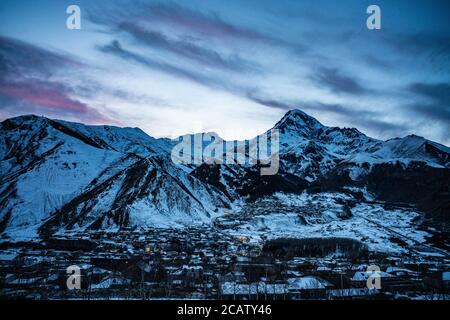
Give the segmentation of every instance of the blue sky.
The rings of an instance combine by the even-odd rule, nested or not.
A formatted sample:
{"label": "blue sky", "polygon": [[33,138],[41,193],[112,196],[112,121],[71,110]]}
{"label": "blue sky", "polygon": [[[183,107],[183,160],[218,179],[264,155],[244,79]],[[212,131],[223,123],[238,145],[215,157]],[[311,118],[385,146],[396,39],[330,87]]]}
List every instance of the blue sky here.
{"label": "blue sky", "polygon": [[[177,136],[188,132],[215,131],[226,138],[249,138],[270,128],[288,109],[299,108],[315,117],[325,125],[357,128],[370,136],[385,139],[414,133],[450,146],[450,52],[449,1],[267,1],[255,0],[223,1],[206,0],[198,1],[18,1],[2,0],[0,6],[0,119],[32,113],[50,117],[95,124],[108,124],[140,127],[153,136]],[[66,29],[66,7],[75,3],[81,7],[82,30]],[[382,30],[366,29],[366,9],[371,3],[381,7]]]}

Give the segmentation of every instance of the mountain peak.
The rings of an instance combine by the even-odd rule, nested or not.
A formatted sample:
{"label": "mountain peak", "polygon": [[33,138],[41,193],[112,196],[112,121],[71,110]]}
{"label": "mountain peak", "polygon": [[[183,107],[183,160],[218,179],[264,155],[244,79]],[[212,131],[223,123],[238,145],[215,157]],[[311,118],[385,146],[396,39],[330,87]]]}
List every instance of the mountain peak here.
{"label": "mountain peak", "polygon": [[38,116],[33,114],[23,115],[10,118],[6,119],[0,123],[0,130],[6,130],[11,131],[20,128],[28,127],[29,129],[34,128],[38,128],[46,125],[48,119],[42,116]]}
{"label": "mountain peak", "polygon": [[280,121],[278,121],[274,127],[274,129],[279,129],[283,134],[287,131],[297,132],[308,135],[312,132],[324,127],[318,120],[310,116],[304,112],[298,109],[292,109],[286,113]]}
{"label": "mountain peak", "polygon": [[6,119],[0,123],[15,122],[13,123],[32,122],[45,121],[47,118],[43,116],[40,116],[32,114],[25,114],[27,115],[22,115]]}
{"label": "mountain peak", "polygon": [[299,109],[292,109],[288,111],[285,115],[298,115],[310,117],[310,116],[303,111]]}

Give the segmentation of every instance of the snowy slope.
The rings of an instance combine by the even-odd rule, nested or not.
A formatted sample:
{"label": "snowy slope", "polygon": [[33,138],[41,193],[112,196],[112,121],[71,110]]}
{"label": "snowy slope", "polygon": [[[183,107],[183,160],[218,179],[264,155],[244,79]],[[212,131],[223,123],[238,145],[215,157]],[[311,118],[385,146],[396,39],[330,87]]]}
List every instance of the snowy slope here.
{"label": "snowy slope", "polygon": [[258,198],[269,196],[275,192],[299,194],[308,189],[323,191],[332,191],[344,189],[356,191],[375,200],[398,202],[413,205],[432,218],[434,224],[445,229],[450,229],[449,209],[450,205],[450,148],[417,136],[410,136],[383,141],[371,138],[354,128],[327,127],[300,110],[291,110],[273,127],[280,131],[280,169],[277,175],[268,179],[263,179],[258,175],[246,174],[253,169],[235,165],[201,166],[192,173],[203,181],[214,185],[231,195],[237,194],[252,202]]}
{"label": "snowy slope", "polygon": [[341,163],[367,164],[400,162],[406,165],[413,161],[422,161],[431,167],[450,168],[450,148],[417,136],[412,135],[402,138],[396,138],[385,141],[370,138],[354,128],[341,128],[324,126],[316,120],[299,110],[291,110],[273,127],[280,130],[280,152],[283,168],[288,172],[293,173],[310,181],[314,181]]}
{"label": "snowy slope", "polygon": [[364,151],[369,150],[381,142],[368,137],[356,129],[352,128],[346,128],[328,127],[323,125],[314,118],[299,110],[290,110],[273,128],[280,130],[280,151],[283,167],[286,171],[297,175],[310,181],[314,181],[321,175],[332,168],[338,163],[352,155]]}
{"label": "snowy slope", "polygon": [[[0,232],[17,237],[34,237],[38,232],[47,233],[71,230],[136,228],[143,227],[175,227],[199,223],[209,223],[224,210],[244,201],[254,201],[278,192],[298,194],[311,187],[323,189],[350,188],[371,192],[374,199],[416,203],[415,199],[427,201],[428,205],[422,207],[425,211],[431,208],[445,218],[448,197],[446,191],[450,183],[450,148],[416,136],[410,136],[382,141],[371,138],[353,128],[327,127],[300,110],[291,110],[273,127],[280,131],[280,171],[275,176],[260,176],[258,166],[224,165],[212,165],[186,166],[174,165],[170,158],[170,152],[175,142],[168,139],[154,139],[137,128],[121,128],[109,126],[91,126],[34,116],[23,116],[6,120],[0,124]],[[398,189],[393,192],[393,184]]]}
{"label": "snowy slope", "polygon": [[[119,217],[108,226],[122,227],[134,224],[147,224],[141,217],[141,212],[148,212],[147,218],[166,225],[177,224],[182,220],[187,223],[210,220],[211,211],[218,210],[217,205],[228,205],[218,199],[223,195],[212,187],[204,184],[173,165],[168,156],[172,143],[165,139],[153,139],[138,129],[101,126],[91,126],[54,120],[33,116],[22,116],[4,121],[0,125],[0,230],[16,237],[35,237],[41,225],[49,220],[55,221],[54,217],[69,204],[104,184],[112,184],[106,193],[98,193],[99,198],[88,198],[92,202],[96,202],[95,210],[87,217],[70,217],[78,221],[79,227],[88,227],[93,217],[110,209],[105,203],[105,198],[110,200],[109,205],[121,212],[128,212],[127,207],[131,204],[136,208],[125,223]],[[133,188],[145,182],[147,175],[137,176],[129,190],[123,186],[135,168],[146,161],[150,161],[145,172],[155,174],[154,197],[141,202],[133,198]],[[160,155],[162,160],[145,160],[146,157],[155,157]],[[165,215],[164,219],[155,217],[152,213]],[[113,197],[120,191],[119,200]],[[119,202],[126,196],[128,202]],[[142,194],[151,190],[141,190]],[[178,218],[172,220],[172,214]]]}
{"label": "snowy slope", "polygon": [[[115,167],[117,171],[122,163],[131,163],[132,159],[126,159],[125,155],[114,151],[97,148],[85,143],[74,137],[68,136],[52,127],[45,118],[31,117],[21,117],[3,122],[0,129],[2,150],[0,200],[1,204],[0,219],[3,228],[25,230],[31,235],[35,234],[37,224],[48,217],[53,210],[61,206],[67,201],[76,195],[98,175],[100,171],[110,166]],[[35,226],[27,230],[28,226]]]}
{"label": "snowy slope", "polygon": [[[421,161],[430,166],[444,168],[450,168],[450,149],[444,146],[417,136],[410,136],[383,141],[371,138],[354,128],[327,127],[300,110],[290,110],[272,129],[278,129],[280,134],[280,175],[287,173],[295,175],[310,182],[314,181],[343,164],[353,164],[352,174],[357,175],[358,171],[364,171],[360,166],[364,164],[375,164],[400,162],[406,165],[415,161]],[[242,170],[233,166],[226,166],[220,170],[224,175],[216,179],[226,182],[228,177]],[[209,180],[214,180],[211,176],[216,176],[217,172],[212,172]],[[203,172],[204,177],[208,175]]]}
{"label": "snowy slope", "polygon": [[384,142],[368,152],[363,152],[359,153],[354,156],[349,158],[348,162],[376,164],[377,163],[400,162],[406,164],[408,164],[413,161],[422,161],[426,163],[430,166],[443,168],[450,167],[450,148],[428,140],[422,137],[413,135],[410,135],[403,138],[396,138],[388,140]]}
{"label": "snowy slope", "polygon": [[188,224],[209,223],[212,216],[222,208],[229,208],[227,199],[213,187],[203,183],[172,164],[168,156],[154,156],[140,160],[124,170],[104,181],[97,184],[91,184],[89,188],[67,203],[41,227],[43,232],[53,231],[61,227],[66,230],[103,229],[117,230],[122,227],[134,228],[139,227],[175,227]]}
{"label": "snowy slope", "polygon": [[[420,214],[411,210],[400,209],[388,210],[379,204],[358,203],[351,195],[340,193],[328,193],[310,194],[305,192],[299,195],[276,193],[272,196],[261,199],[250,205],[243,207],[241,211],[234,215],[226,216],[221,221],[227,233],[237,236],[246,236],[252,241],[259,242],[263,239],[291,238],[309,238],[320,237],[329,238],[336,237],[356,239],[365,243],[371,251],[392,252],[406,252],[404,247],[394,240],[400,235],[409,245],[424,242],[429,235],[428,233],[417,229],[414,222]],[[222,221],[226,219],[236,221],[236,226],[229,229],[226,223]],[[346,210],[348,214],[343,215]]]}
{"label": "snowy slope", "polygon": [[174,143],[169,139],[156,139],[148,135],[140,129],[127,127],[123,128],[103,125],[93,126],[88,126],[78,123],[73,123],[59,120],[58,122],[71,129],[88,137],[102,145],[121,152],[128,153],[135,153],[143,157],[170,151]]}

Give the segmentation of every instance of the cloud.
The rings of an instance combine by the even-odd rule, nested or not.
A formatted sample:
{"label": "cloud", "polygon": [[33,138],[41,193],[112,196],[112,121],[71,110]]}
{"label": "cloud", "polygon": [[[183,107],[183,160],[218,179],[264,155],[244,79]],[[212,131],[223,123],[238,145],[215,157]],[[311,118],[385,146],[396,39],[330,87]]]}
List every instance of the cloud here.
{"label": "cloud", "polygon": [[247,93],[247,98],[254,102],[267,107],[280,109],[286,111],[290,110],[294,108],[295,104],[294,104],[284,101],[273,99],[260,97],[252,93]]}
{"label": "cloud", "polygon": [[250,40],[271,40],[268,37],[256,31],[246,28],[234,25],[225,21],[217,14],[213,13],[208,15],[198,11],[194,11],[186,7],[178,5],[173,3],[167,4],[158,3],[160,4],[144,4],[141,9],[148,13],[147,17],[148,17],[150,21],[159,21],[170,25],[177,26],[182,29],[186,30],[187,29],[210,37],[231,38],[238,38]]}
{"label": "cloud", "polygon": [[[279,109],[286,111],[297,108],[309,113],[315,114],[320,118],[326,118],[326,114],[332,114],[333,119],[339,118],[339,120],[350,124],[361,130],[366,131],[371,135],[376,135],[385,138],[400,137],[413,133],[418,133],[427,136],[431,136],[435,139],[438,139],[447,144],[450,139],[448,132],[450,125],[450,84],[446,83],[414,83],[406,87],[408,91],[417,95],[416,102],[409,104],[397,109],[404,120],[394,119],[386,120],[390,112],[384,111],[378,112],[370,110],[362,110],[353,106],[345,106],[339,103],[325,103],[318,101],[291,100],[267,98],[256,95],[248,95],[249,99],[264,106]],[[427,119],[433,119],[431,128]],[[420,115],[419,118],[413,115],[411,111]],[[423,102],[417,102],[417,98],[422,98]]]}
{"label": "cloud", "polygon": [[409,91],[423,96],[430,99],[433,102],[443,107],[446,106],[450,106],[450,83],[435,83],[431,84],[427,83],[414,83],[409,86]]}
{"label": "cloud", "polygon": [[384,136],[392,135],[397,136],[402,135],[409,129],[403,124],[389,122],[382,120],[383,114],[367,110],[360,110],[353,108],[346,107],[338,103],[324,103],[317,101],[289,101],[273,99],[269,99],[250,94],[247,97],[251,100],[267,107],[279,109],[286,111],[296,108],[300,109],[306,112],[313,112],[322,116],[327,113],[331,113],[340,117],[349,123],[352,123],[359,128],[364,128],[374,133],[381,134]]}
{"label": "cloud", "polygon": [[439,74],[447,75],[450,71],[450,37],[445,31],[441,33],[430,33],[420,32],[416,33],[404,32],[395,32],[383,33],[379,38],[384,45],[385,56],[391,59],[395,59],[396,63],[391,65],[390,69],[404,69],[411,73],[411,65],[413,62],[415,68],[414,72],[418,74],[420,69],[427,70],[431,69],[433,74]]}
{"label": "cloud", "polygon": [[[276,36],[261,32],[250,27],[245,27],[226,21],[217,12],[195,10],[173,3],[147,3],[140,1],[135,1],[132,7],[126,8],[112,5],[106,10],[102,8],[91,8],[87,15],[89,20],[93,23],[108,28],[100,32],[117,33],[125,31],[141,41],[153,46],[161,46],[168,50],[170,45],[174,45],[171,50],[178,53],[182,52],[186,53],[186,48],[195,51],[189,54],[191,58],[200,61],[205,58],[207,63],[217,62],[217,66],[225,65],[234,69],[236,63],[249,68],[254,71],[252,63],[236,56],[226,58],[214,50],[199,46],[185,39],[200,39],[207,43],[213,40],[224,42],[236,41],[254,45],[261,44],[283,48],[297,54],[306,52],[308,47],[299,42],[291,42]],[[175,41],[162,34],[159,30],[167,30],[171,33],[179,36],[181,40]],[[137,28],[148,30],[159,31],[159,33],[142,34]]]}
{"label": "cloud", "polygon": [[52,75],[57,69],[71,66],[72,67],[82,66],[82,64],[71,57],[44,49],[18,40],[2,36],[0,36],[0,69],[1,73],[0,77],[3,79],[6,77],[35,76],[48,77]]}
{"label": "cloud", "polygon": [[1,110],[8,109],[9,113],[18,104],[22,107],[22,111],[26,110],[30,112],[41,113],[49,113],[55,115],[61,115],[74,117],[78,117],[89,123],[96,122],[103,122],[111,119],[105,117],[85,103],[70,97],[70,93],[71,89],[59,83],[50,82],[35,80],[30,80],[14,83],[0,83],[0,96],[11,98],[10,101],[14,103],[13,106],[7,105],[2,107]]}
{"label": "cloud", "polygon": [[[405,88],[404,83],[425,81],[443,83],[448,80],[450,40],[445,29],[425,28],[429,33],[414,33],[422,28],[412,28],[411,13],[380,32],[368,31],[365,27],[365,7],[360,13],[361,19],[352,19],[354,10],[361,10],[359,5],[350,10],[332,5],[325,10],[323,6],[296,3],[280,5],[276,4],[216,4],[208,2],[201,6],[196,2],[154,2],[147,1],[120,1],[85,4],[82,15],[89,19],[83,28],[105,33],[81,38],[80,54],[95,62],[95,70],[89,66],[79,72],[79,61],[66,53],[41,48],[9,38],[0,37],[0,80],[3,87],[0,97],[10,105],[40,105],[38,110],[50,110],[61,113],[79,113],[81,118],[100,105],[110,116],[114,110],[129,121],[131,116],[154,118],[153,110],[167,105],[175,116],[189,112],[194,115],[202,105],[214,105],[215,111],[232,127],[236,124],[228,119],[235,117],[247,118],[250,112],[265,114],[258,121],[276,121],[281,110],[286,111],[294,107],[304,109],[319,118],[328,120],[335,125],[351,125],[374,132],[400,134],[406,130],[414,132],[427,130],[417,124],[422,118],[437,123],[435,131],[448,132],[449,114],[445,86],[430,86],[426,83],[417,83]],[[54,43],[55,38],[52,33],[42,37],[43,42]],[[131,62],[142,67],[121,72]],[[145,83],[155,81],[150,98]],[[37,94],[39,86],[50,100]],[[237,110],[237,105],[242,105],[242,110],[229,112],[233,107]],[[173,94],[176,88],[184,94]],[[405,103],[408,94],[413,100]],[[172,76],[161,78],[161,73]],[[134,104],[137,108],[125,108]]]}
{"label": "cloud", "polygon": [[161,49],[212,67],[222,68],[229,70],[242,72],[247,71],[255,71],[256,67],[255,64],[245,60],[236,55],[234,55],[227,57],[215,50],[210,49],[201,46],[192,41],[187,40],[191,38],[184,37],[184,39],[173,39],[160,32],[146,29],[136,24],[128,22],[120,23],[120,29],[127,32],[129,34],[140,43],[151,47]]}
{"label": "cloud", "polygon": [[0,86],[0,94],[11,97],[17,98],[17,99],[29,101],[35,105],[56,109],[63,109],[69,112],[86,112],[89,108],[84,104],[70,98],[65,93],[69,90],[61,84],[36,80],[30,80],[28,81],[5,84],[4,82]]}
{"label": "cloud", "polygon": [[413,83],[407,88],[410,92],[415,94],[424,99],[424,102],[417,102],[407,105],[405,109],[411,110],[427,118],[433,119],[438,121],[445,125],[447,133],[450,126],[450,84],[446,83]]}
{"label": "cloud", "polygon": [[96,47],[102,52],[107,53],[128,61],[140,64],[150,69],[164,73],[174,77],[189,80],[206,87],[223,91],[246,98],[247,92],[255,91],[255,88],[240,85],[227,80],[223,76],[218,76],[209,75],[162,61],[150,58],[124,48],[119,41],[115,40],[109,44]]}
{"label": "cloud", "polygon": [[272,38],[251,29],[237,26],[223,20],[218,14],[214,13],[205,14],[199,11],[195,11],[183,6],[173,3],[159,3],[153,4],[136,1],[132,7],[125,8],[122,6],[115,7],[111,5],[105,13],[104,7],[97,9],[91,8],[88,14],[88,19],[94,23],[108,27],[120,29],[120,25],[124,22],[134,21],[147,22],[151,24],[160,23],[165,25],[174,27],[192,34],[193,32],[200,35],[224,39],[229,38],[234,38],[259,41],[272,41]]}
{"label": "cloud", "polygon": [[450,36],[445,34],[429,33],[420,32],[418,33],[403,34],[395,33],[389,33],[384,35],[384,40],[391,46],[397,50],[402,53],[412,54],[416,55],[422,53],[432,52],[441,53],[447,56],[450,54]]}
{"label": "cloud", "polygon": [[0,95],[3,101],[8,101],[1,108],[2,113],[12,115],[16,112],[32,112],[42,114],[50,113],[54,116],[69,116],[81,119],[87,122],[101,122],[109,120],[93,108],[73,97],[76,93],[70,84],[59,81],[49,80],[56,74],[62,70],[67,71],[67,67],[76,68],[84,65],[71,57],[35,46],[21,41],[5,37],[0,37],[0,68],[1,72],[0,79]]}
{"label": "cloud", "polygon": [[363,128],[375,133],[383,135],[383,136],[402,135],[406,128],[403,124],[390,122],[383,120],[383,115],[385,114],[368,110],[361,110],[344,106],[338,103],[324,103],[316,101],[311,102],[306,102],[300,105],[306,110],[322,112],[335,114],[341,117],[347,122],[353,124],[359,129]]}
{"label": "cloud", "polygon": [[131,61],[145,66],[151,69],[155,70],[177,77],[185,78],[204,85],[211,86],[215,83],[215,80],[202,74],[161,61],[149,58],[139,54],[127,49],[123,48],[119,41],[115,40],[109,44],[102,46],[98,46],[98,49],[102,52],[114,55],[128,61]]}
{"label": "cloud", "polygon": [[[309,112],[314,111],[318,112],[319,114],[330,113],[338,116],[345,122],[361,131],[363,131],[370,136],[374,135],[385,138],[404,136],[408,131],[408,127],[405,125],[400,123],[383,120],[383,114],[371,111],[363,111],[345,107],[340,104],[331,104],[316,102],[302,104],[301,107]],[[337,116],[333,116],[334,119]]]}
{"label": "cloud", "polygon": [[321,87],[325,87],[336,93],[343,93],[359,95],[361,94],[368,93],[369,89],[365,88],[360,84],[353,78],[345,74],[337,68],[318,67],[314,70],[314,74],[310,78],[317,84]]}
{"label": "cloud", "polygon": [[293,100],[275,99],[263,97],[257,94],[253,93],[249,93],[247,96],[248,98],[256,103],[263,105],[267,107],[280,109],[286,112],[292,109],[297,108],[304,110],[328,112],[348,116],[353,116],[357,113],[355,110],[345,107],[340,104],[323,103],[318,101],[313,101],[311,102],[299,100]]}

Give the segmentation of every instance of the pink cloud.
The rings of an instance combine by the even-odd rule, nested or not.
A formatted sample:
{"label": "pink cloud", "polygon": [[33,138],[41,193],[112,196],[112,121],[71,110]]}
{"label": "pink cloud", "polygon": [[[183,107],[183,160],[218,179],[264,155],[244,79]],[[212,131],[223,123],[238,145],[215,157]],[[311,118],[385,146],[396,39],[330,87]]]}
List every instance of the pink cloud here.
{"label": "pink cloud", "polygon": [[70,89],[59,83],[55,83],[32,80],[18,83],[6,83],[0,84],[0,94],[12,98],[29,103],[35,108],[45,113],[47,111],[62,117],[77,117],[88,123],[111,123],[111,120],[86,104],[70,97],[69,93]]}

